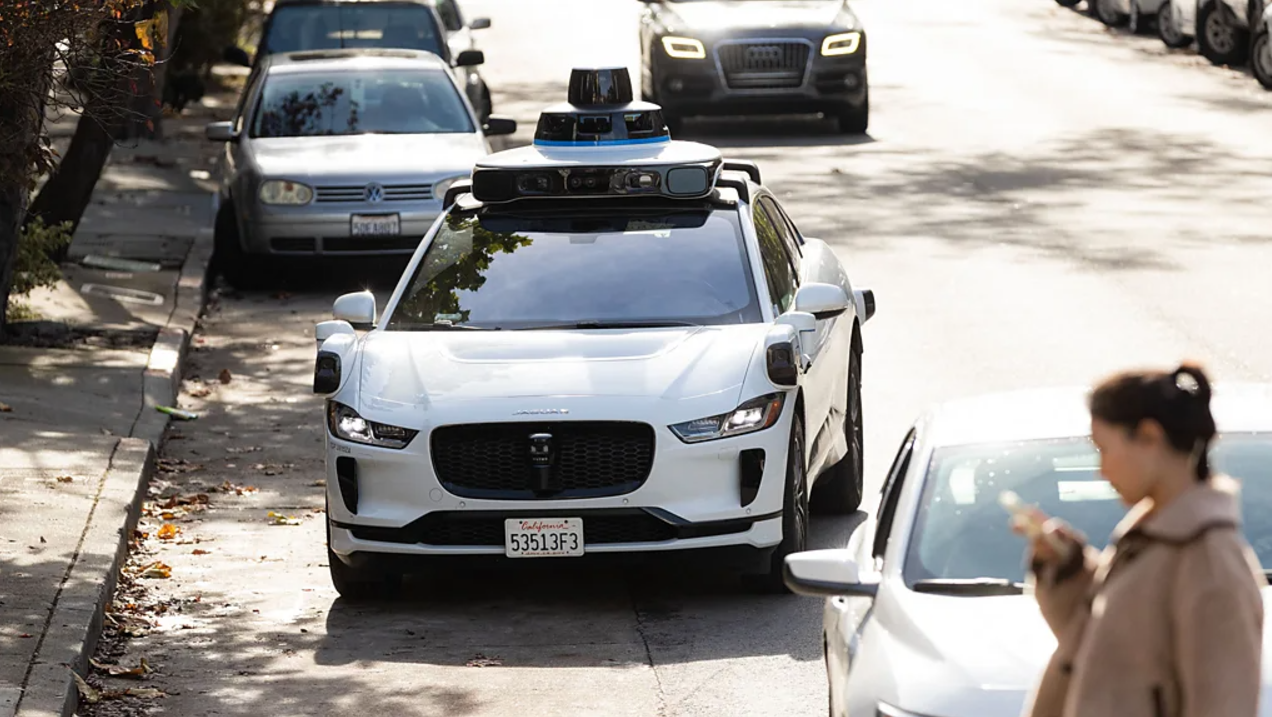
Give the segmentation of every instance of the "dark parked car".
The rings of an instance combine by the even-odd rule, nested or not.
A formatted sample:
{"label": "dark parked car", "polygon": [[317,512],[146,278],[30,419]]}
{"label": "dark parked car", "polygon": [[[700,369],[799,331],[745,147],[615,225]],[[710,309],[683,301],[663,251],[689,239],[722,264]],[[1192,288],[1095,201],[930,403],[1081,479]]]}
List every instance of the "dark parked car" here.
{"label": "dark parked car", "polygon": [[645,5],[641,16],[642,82],[644,99],[659,104],[673,132],[683,117],[699,115],[818,113],[837,119],[840,132],[863,133],[868,129],[869,99],[866,63],[866,32],[845,0],[641,0]]}
{"label": "dark parked car", "polygon": [[432,52],[447,61],[452,67],[461,86],[482,121],[488,119],[493,110],[489,89],[475,67],[484,63],[484,54],[477,50],[472,31],[490,27],[489,19],[479,17],[466,23],[456,0],[277,0],[264,24],[260,43],[255,59],[237,47],[227,50],[226,59],[253,68],[261,58],[270,54],[332,49],[355,48],[409,49]]}

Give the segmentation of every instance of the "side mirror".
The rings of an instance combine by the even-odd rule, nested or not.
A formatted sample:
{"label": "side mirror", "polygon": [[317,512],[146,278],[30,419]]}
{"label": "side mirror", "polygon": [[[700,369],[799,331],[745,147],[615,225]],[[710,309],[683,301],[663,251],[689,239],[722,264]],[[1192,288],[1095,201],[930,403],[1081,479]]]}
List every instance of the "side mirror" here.
{"label": "side mirror", "polygon": [[516,120],[507,118],[497,117],[492,116],[488,118],[483,126],[483,131],[486,136],[492,136],[509,135],[516,132],[518,126]]}
{"label": "side mirror", "polygon": [[856,596],[873,598],[877,594],[878,582],[863,582],[860,577],[858,564],[850,557],[850,552],[844,549],[825,549],[800,552],[787,556],[783,570],[783,578],[787,587],[797,594],[814,597]]}
{"label": "side mirror", "polygon": [[375,297],[369,290],[342,295],[333,303],[333,315],[336,320],[348,322],[355,329],[368,330],[374,327],[377,317],[377,310]]}
{"label": "side mirror", "polygon": [[239,47],[235,46],[229,46],[223,52],[223,59],[226,63],[250,68],[252,64],[251,58],[246,51]]}
{"label": "side mirror", "polygon": [[315,334],[317,346],[321,347],[324,342],[333,335],[342,334],[357,335],[353,327],[348,321],[340,320],[333,320],[318,323],[315,328]]}
{"label": "side mirror", "polygon": [[484,52],[480,50],[465,50],[460,52],[456,59],[456,66],[461,67],[466,67],[482,65],[485,61]]}
{"label": "side mirror", "polygon": [[854,300],[857,306],[857,310],[862,324],[869,320],[875,313],[876,309],[876,302],[873,290],[869,289],[854,290]]}
{"label": "side mirror", "polygon": [[811,313],[818,321],[838,316],[846,311],[852,303],[845,291],[837,285],[821,283],[809,283],[803,285],[797,290],[794,301],[794,311]]}
{"label": "side mirror", "polygon": [[488,18],[474,18],[469,24],[469,28],[473,30],[479,30],[491,28],[491,20]]}
{"label": "side mirror", "polygon": [[207,124],[205,127],[205,135],[208,140],[219,142],[233,142],[238,140],[238,134],[232,121],[220,121]]}

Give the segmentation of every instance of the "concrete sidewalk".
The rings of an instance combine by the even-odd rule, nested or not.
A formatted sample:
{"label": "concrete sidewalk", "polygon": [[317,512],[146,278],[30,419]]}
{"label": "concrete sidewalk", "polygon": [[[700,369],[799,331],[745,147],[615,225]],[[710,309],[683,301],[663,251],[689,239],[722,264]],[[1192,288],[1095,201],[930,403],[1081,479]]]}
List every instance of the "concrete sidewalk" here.
{"label": "concrete sidewalk", "polygon": [[[184,116],[165,120],[166,140],[116,148],[72,244],[64,280],[55,289],[37,291],[26,303],[45,320],[26,324],[20,345],[0,346],[0,592],[0,717],[71,715],[79,697],[71,670],[84,676],[103,618],[169,418],[154,407],[172,405],[179,393],[182,362],[206,298],[207,270],[212,251],[214,146],[203,139],[204,123],[230,115],[224,95],[209,95],[200,106],[188,106]],[[74,131],[73,122],[54,127],[54,136]]]}

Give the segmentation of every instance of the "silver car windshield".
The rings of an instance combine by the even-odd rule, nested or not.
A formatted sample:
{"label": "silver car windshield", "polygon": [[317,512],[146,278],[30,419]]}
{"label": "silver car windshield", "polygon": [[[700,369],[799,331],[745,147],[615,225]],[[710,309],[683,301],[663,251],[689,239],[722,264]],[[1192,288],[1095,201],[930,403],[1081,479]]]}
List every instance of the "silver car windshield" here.
{"label": "silver car windshield", "polygon": [[[1049,514],[1067,521],[1084,534],[1091,545],[1102,549],[1127,508],[1098,471],[1099,455],[1088,438],[970,445],[937,450],[927,470],[922,499],[903,566],[904,581],[911,586],[922,580],[970,580],[985,578],[1022,582],[1025,576],[1025,540],[1009,531],[1009,514],[997,503],[1000,492],[1011,490]],[[1212,468],[1241,480],[1244,532],[1263,565],[1272,567],[1272,434],[1226,434],[1213,444],[1210,454]]]}
{"label": "silver car windshield", "polygon": [[441,326],[495,329],[523,329],[751,323],[762,320],[736,210],[674,210],[654,208],[643,211],[589,203],[587,209],[520,214],[467,213],[448,215],[421,261],[386,328],[390,330],[419,330]]}
{"label": "silver car windshield", "polygon": [[255,138],[320,136],[325,135],[468,133],[475,131],[471,118],[455,86],[443,72],[431,70],[418,71],[394,70],[390,71],[344,71],[333,73],[279,73],[267,78],[253,118],[250,135]]}

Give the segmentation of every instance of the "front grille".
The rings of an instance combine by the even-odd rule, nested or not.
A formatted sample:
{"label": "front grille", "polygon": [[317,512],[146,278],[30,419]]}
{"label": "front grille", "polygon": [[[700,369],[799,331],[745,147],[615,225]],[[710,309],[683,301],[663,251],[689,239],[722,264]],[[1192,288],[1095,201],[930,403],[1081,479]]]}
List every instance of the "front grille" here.
{"label": "front grille", "polygon": [[416,236],[400,237],[369,237],[328,238],[323,240],[323,251],[328,252],[390,251],[413,252],[418,246],[421,238]]}
{"label": "front grille", "polygon": [[[320,203],[361,202],[366,202],[367,184],[361,185],[327,186],[315,188],[315,201]],[[383,190],[381,201],[387,202],[402,201],[425,201],[433,199],[432,184],[404,184],[402,185],[381,185]]]}
{"label": "front grille", "polygon": [[727,43],[718,45],[715,51],[723,73],[726,86],[732,90],[753,90],[798,88],[803,84],[812,46],[802,42],[778,42]]}
{"label": "front grille", "polygon": [[[654,451],[654,431],[648,424],[629,422],[556,422],[542,423],[509,423],[445,426],[434,430],[431,436],[431,450],[434,468],[442,485],[454,495],[506,499],[567,498],[612,496],[635,491],[649,477]],[[550,434],[555,463],[551,476],[551,488],[536,490],[537,475],[531,465],[530,436],[539,433]]]}
{"label": "front grille", "polygon": [[[509,516],[495,515],[478,515],[450,512],[433,512],[405,527],[395,529],[360,527],[350,528],[355,538],[369,541],[440,546],[502,546],[505,542],[505,519]],[[678,536],[676,527],[645,512],[635,512],[620,514],[582,515],[585,545],[658,542],[674,539]]]}

